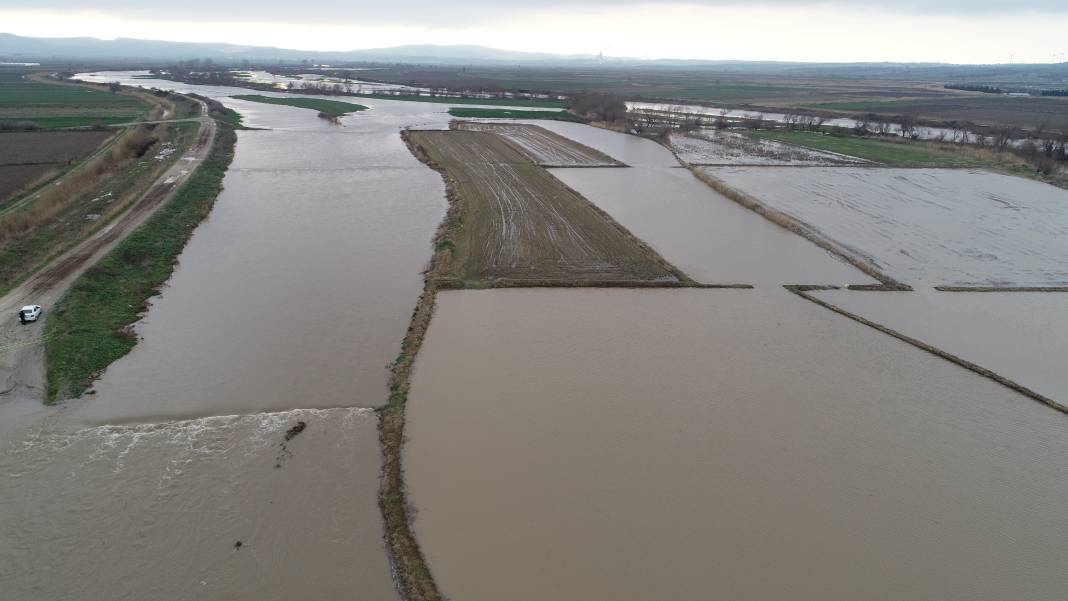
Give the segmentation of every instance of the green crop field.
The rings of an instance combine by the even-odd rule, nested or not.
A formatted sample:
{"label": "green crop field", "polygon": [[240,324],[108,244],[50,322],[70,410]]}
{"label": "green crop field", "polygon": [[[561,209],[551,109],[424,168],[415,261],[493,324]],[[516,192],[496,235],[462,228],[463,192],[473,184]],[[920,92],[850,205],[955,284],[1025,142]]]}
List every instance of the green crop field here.
{"label": "green crop field", "polygon": [[566,111],[518,110],[507,109],[477,108],[451,108],[448,112],[451,116],[462,118],[483,118],[506,119],[539,119],[569,121],[584,122],[580,117]]}
{"label": "green crop field", "polygon": [[762,139],[768,139],[861,158],[892,166],[907,167],[981,167],[988,166],[982,160],[956,152],[927,147],[921,144],[903,143],[853,136],[841,136],[807,132],[775,130],[748,132],[751,137]]}
{"label": "green crop field", "polygon": [[313,98],[291,97],[280,98],[257,95],[237,95],[232,98],[243,100],[268,104],[281,105],[316,110],[332,117],[339,117],[367,109],[366,106],[353,103]]}
{"label": "green crop field", "polygon": [[0,121],[29,121],[44,129],[90,126],[96,124],[120,123],[136,120],[147,112],[148,106],[135,98],[103,90],[58,83],[42,83],[27,79],[24,71],[0,70]]}

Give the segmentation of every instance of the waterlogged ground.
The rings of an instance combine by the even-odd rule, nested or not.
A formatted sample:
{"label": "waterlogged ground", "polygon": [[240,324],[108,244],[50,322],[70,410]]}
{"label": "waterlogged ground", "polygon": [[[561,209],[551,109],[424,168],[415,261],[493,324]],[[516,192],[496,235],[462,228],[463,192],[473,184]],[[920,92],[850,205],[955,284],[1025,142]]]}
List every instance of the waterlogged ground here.
{"label": "waterlogged ground", "polygon": [[[333,409],[204,418],[153,424],[66,429],[29,429],[0,453],[0,486],[4,492],[0,521],[0,578],[4,599],[262,599],[396,599],[384,550],[376,493],[380,467],[375,414],[365,409]],[[286,432],[303,421],[305,429],[286,442]]]}
{"label": "waterlogged ground", "polygon": [[542,290],[445,291],[416,366],[410,399],[405,462],[419,539],[443,592],[455,599],[798,599],[1060,599],[1068,584],[1061,560],[1068,551],[1068,467],[1068,418],[999,385],[781,290]]}
{"label": "waterlogged ground", "polygon": [[1031,180],[974,170],[818,168],[791,169],[771,176],[765,169],[739,167],[735,168],[707,168],[708,173],[769,206],[809,224],[849,252],[871,259],[883,272],[904,283],[967,286],[1068,286],[1068,191]]}
{"label": "waterlogged ground", "polygon": [[1056,401],[1068,404],[1068,339],[1068,294],[1043,292],[965,293],[942,292],[926,289],[913,292],[875,292],[833,291],[811,292],[815,297],[991,370]]}
{"label": "waterlogged ground", "polygon": [[686,134],[673,134],[670,138],[670,145],[681,161],[694,165],[754,165],[769,166],[800,165],[807,166],[865,164],[866,160],[835,153],[819,151],[772,140],[758,140],[737,133],[707,128]]}
{"label": "waterlogged ground", "polygon": [[684,168],[636,167],[627,169],[552,169],[553,175],[605,211],[691,278],[706,284],[741,283],[772,286],[809,283],[835,284],[872,283],[872,279],[841,259],[721,195]]}

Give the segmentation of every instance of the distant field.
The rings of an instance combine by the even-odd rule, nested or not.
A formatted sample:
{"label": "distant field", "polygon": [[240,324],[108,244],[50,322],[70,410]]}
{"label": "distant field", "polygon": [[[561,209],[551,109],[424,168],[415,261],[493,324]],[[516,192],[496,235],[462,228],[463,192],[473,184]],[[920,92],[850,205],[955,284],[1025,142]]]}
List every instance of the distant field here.
{"label": "distant field", "polygon": [[499,109],[452,108],[447,112],[453,116],[460,118],[521,119],[541,119],[580,122],[585,121],[570,112],[562,111],[521,110]]}
{"label": "distant field", "polygon": [[0,70],[0,121],[31,121],[45,129],[68,127],[88,126],[98,123],[117,123],[135,120],[148,111],[147,105],[129,96],[73,85],[34,82],[25,78],[26,72],[6,70]]}
{"label": "distant field", "polygon": [[810,104],[809,108],[825,110],[880,113],[894,115],[902,115],[931,120],[963,120],[985,125],[1014,124],[1023,127],[1033,127],[1044,125],[1048,128],[1068,130],[1068,98],[1050,97],[1017,97],[985,94],[976,96],[957,96],[949,98],[937,98],[835,102]]}
{"label": "distant field", "polygon": [[315,110],[333,117],[339,117],[367,109],[368,107],[354,103],[331,100],[318,99],[314,98],[288,97],[281,98],[258,95],[237,95],[232,98],[243,100],[268,104],[282,105]]}
{"label": "distant field", "polygon": [[[1027,98],[963,93],[943,88],[945,82],[965,76],[969,70],[950,67],[915,68],[906,74],[892,66],[809,66],[797,65],[762,68],[758,65],[721,65],[705,67],[630,67],[607,65],[592,67],[463,67],[400,65],[374,71],[376,80],[399,84],[474,90],[519,90],[544,93],[609,92],[633,100],[704,103],[740,108],[766,109],[807,107],[831,111],[875,112],[890,115],[907,115],[932,121],[969,121],[986,125],[1010,124],[1032,128],[1044,122],[1055,128],[1068,128],[1068,98]],[[1042,80],[1045,85],[1063,86],[1062,72]]]}
{"label": "distant field", "polygon": [[808,132],[773,130],[747,132],[748,135],[758,139],[773,140],[851,156],[893,166],[904,167],[985,167],[986,163],[978,159],[950,151],[944,151],[923,146],[852,136],[838,136]]}
{"label": "distant field", "polygon": [[451,192],[463,208],[459,215],[450,214],[446,239],[438,245],[452,251],[448,274],[470,286],[491,285],[500,279],[526,281],[564,280],[574,282],[673,280],[677,273],[621,227],[541,167],[535,165],[499,136],[490,133],[471,131],[417,131],[410,133],[410,141],[416,150],[442,169],[455,184]]}

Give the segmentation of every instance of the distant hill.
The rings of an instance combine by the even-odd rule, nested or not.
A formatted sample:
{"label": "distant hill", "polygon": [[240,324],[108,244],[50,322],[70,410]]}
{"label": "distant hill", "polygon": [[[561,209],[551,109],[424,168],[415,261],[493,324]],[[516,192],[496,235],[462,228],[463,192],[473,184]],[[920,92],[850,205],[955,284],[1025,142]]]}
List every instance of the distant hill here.
{"label": "distant hill", "polygon": [[209,58],[218,62],[238,62],[242,60],[267,61],[284,61],[344,62],[358,61],[391,62],[458,63],[572,62],[595,60],[593,55],[571,55],[510,51],[471,45],[440,46],[436,45],[410,45],[386,48],[333,52],[308,51],[268,47],[245,46],[222,43],[187,43],[120,38],[113,40],[102,40],[88,37],[68,38],[39,38],[0,33],[0,61],[65,61],[70,60],[171,61]]}
{"label": "distant hill", "polygon": [[638,68],[691,70],[695,71],[826,78],[914,78],[932,81],[952,81],[981,78],[986,82],[1009,81],[1023,77],[1060,82],[1068,81],[1068,63],[1024,65],[956,65],[939,63],[813,63],[762,61],[719,61],[679,59],[645,60],[627,58],[512,51],[472,45],[414,45],[335,52],[324,52],[216,43],[191,43],[130,39],[102,40],[88,37],[68,38],[39,38],[0,33],[0,62],[70,62],[141,66],[192,59],[210,59],[220,64],[237,65],[246,60],[263,63],[297,63],[305,61],[335,65],[346,63],[390,63],[458,65],[472,64],[503,67],[519,65],[611,68],[630,69]]}

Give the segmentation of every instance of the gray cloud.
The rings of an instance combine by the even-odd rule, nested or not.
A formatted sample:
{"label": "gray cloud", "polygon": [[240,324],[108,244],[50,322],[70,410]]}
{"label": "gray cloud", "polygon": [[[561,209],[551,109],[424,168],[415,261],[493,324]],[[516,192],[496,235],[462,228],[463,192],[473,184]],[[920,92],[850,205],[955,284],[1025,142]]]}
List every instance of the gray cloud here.
{"label": "gray cloud", "polygon": [[[468,0],[448,3],[435,0],[395,0],[391,2],[339,0],[233,0],[137,0],[36,0],[30,4],[22,0],[0,0],[0,9],[44,9],[103,12],[118,17],[145,19],[174,19],[198,21],[225,21],[244,20],[310,24],[379,25],[386,24],[428,26],[453,26],[510,16],[532,10],[554,8],[561,9],[626,7],[636,3],[613,0],[588,0],[579,5],[569,0]],[[881,9],[905,14],[958,15],[1068,12],[1068,0],[1033,0],[1026,2],[1010,2],[991,0],[899,0],[848,1],[842,0],[761,0],[754,2],[739,0],[650,0],[641,4],[686,3],[703,6],[769,7],[810,6],[831,10]]]}

